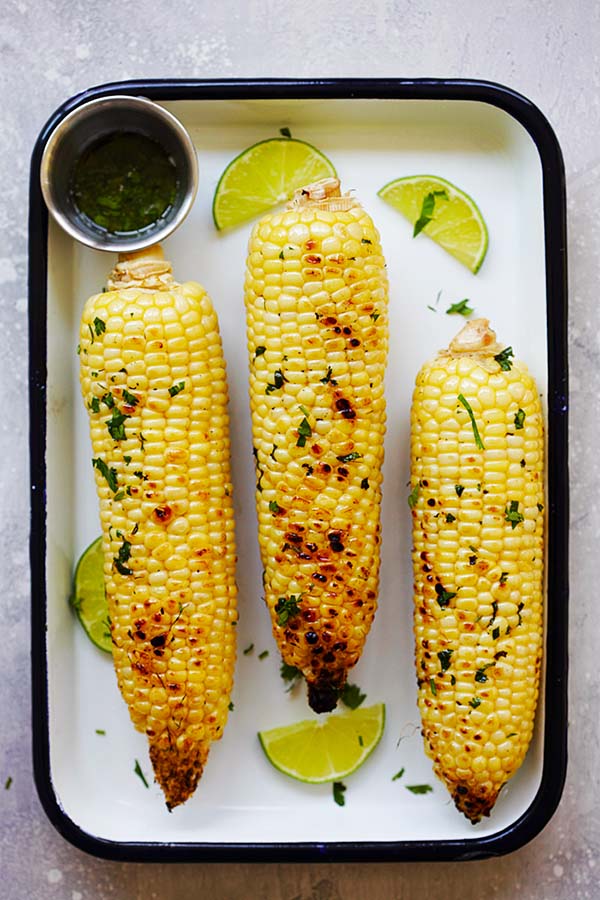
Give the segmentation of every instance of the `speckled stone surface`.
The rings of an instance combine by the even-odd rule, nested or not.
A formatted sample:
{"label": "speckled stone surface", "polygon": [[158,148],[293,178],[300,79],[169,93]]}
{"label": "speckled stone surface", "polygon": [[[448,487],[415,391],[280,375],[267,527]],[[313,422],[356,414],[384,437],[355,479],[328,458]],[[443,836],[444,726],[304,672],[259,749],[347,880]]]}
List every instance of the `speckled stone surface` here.
{"label": "speckled stone surface", "polygon": [[[595,558],[600,537],[600,470],[597,463],[600,440],[600,352],[598,306],[600,175],[600,7],[595,0],[506,0],[502,3],[388,0],[281,3],[273,0],[191,0],[85,3],[74,0],[6,0],[0,19],[0,67],[2,192],[0,198],[0,361],[2,412],[0,419],[1,498],[4,527],[0,533],[2,636],[2,676],[0,680],[0,894],[7,900],[89,900],[148,898],[179,900],[190,897],[308,900],[513,897],[552,900],[600,897],[600,737]],[[562,803],[550,824],[532,843],[507,858],[467,864],[306,865],[161,865],[119,864],[92,859],[65,842],[46,819],[34,790],[31,765],[29,679],[28,468],[26,293],[28,162],[34,139],[50,113],[67,97],[91,85],[129,77],[224,77],[249,76],[469,76],[499,81],[522,91],[545,112],[557,132],[565,157],[569,200],[572,524],[570,718],[570,767]]]}

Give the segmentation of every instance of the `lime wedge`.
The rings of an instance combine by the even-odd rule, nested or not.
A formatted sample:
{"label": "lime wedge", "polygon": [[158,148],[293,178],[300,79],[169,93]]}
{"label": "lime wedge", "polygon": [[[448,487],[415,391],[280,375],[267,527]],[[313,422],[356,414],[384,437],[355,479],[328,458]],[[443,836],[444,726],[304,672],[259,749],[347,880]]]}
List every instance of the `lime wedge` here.
{"label": "lime wedge", "polygon": [[481,213],[472,198],[450,182],[432,175],[416,175],[395,180],[387,184],[377,192],[380,197],[403,215],[414,225],[418,222],[427,206],[426,198],[433,197],[433,208],[430,221],[421,227],[423,232],[474,273],[478,271],[486,254],[488,243],[488,231]]}
{"label": "lime wedge", "polygon": [[296,189],[322,178],[337,175],[333,165],[321,152],[311,145],[302,141],[283,137],[262,141],[245,150],[230,163],[223,173],[217,185],[213,201],[213,216],[216,227],[220,230],[251,220],[269,209],[290,199]]}
{"label": "lime wedge", "polygon": [[108,608],[105,593],[103,568],[105,563],[102,548],[102,537],[93,542],[82,554],[77,564],[74,577],[73,593],[71,602],[76,611],[80,621],[88,636],[95,645],[106,652],[112,652],[112,645],[108,623]]}
{"label": "lime wedge", "polygon": [[290,725],[259,732],[258,736],[264,751],[271,764],[280,771],[303,782],[320,783],[341,780],[361,766],[377,745],[383,733],[385,721],[385,705],[381,703],[370,707],[330,715],[324,721],[306,720]]}

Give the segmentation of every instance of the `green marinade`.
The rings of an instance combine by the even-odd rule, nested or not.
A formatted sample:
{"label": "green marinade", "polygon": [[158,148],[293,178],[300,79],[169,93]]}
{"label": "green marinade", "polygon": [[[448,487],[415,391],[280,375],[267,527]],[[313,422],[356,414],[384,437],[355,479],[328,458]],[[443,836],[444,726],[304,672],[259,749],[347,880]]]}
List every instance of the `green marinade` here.
{"label": "green marinade", "polygon": [[156,142],[140,134],[124,132],[115,134],[94,144],[81,155],[74,168],[71,185],[72,198],[79,211],[99,226],[110,232],[136,232],[155,222],[175,201],[177,186],[176,170],[164,149]]}

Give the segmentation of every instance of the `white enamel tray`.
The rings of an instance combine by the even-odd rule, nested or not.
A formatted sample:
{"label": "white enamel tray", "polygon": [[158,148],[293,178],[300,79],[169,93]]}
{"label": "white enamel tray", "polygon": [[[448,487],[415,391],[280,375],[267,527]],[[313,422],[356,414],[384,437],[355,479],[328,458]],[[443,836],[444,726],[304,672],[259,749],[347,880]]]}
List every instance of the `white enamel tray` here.
{"label": "white enamel tray", "polygon": [[[37,787],[49,817],[67,838],[95,854],[126,859],[458,859],[507,852],[540,831],[559,801],[566,763],[566,400],[564,202],[560,151],[547,121],[529,102],[502,87],[474,82],[330,81],[326,82],[150,82],[103,86],[65,103],[41,133],[32,161],[31,226],[31,344],[34,750]],[[103,285],[115,257],[80,246],[47,219],[35,178],[41,152],[51,129],[75,104],[112,93],[139,93],[165,104],[190,131],[198,150],[201,188],[186,223],[163,245],[178,280],[199,279],[209,291],[219,316],[230,385],[240,615],[234,705],[223,739],[214,745],[196,795],[170,815],[151,776],[145,737],[135,732],[117,689],[111,658],[91,645],[68,605],[72,575],[79,554],[100,532],[87,421],[78,384],[78,322],[84,300]],[[221,235],[212,224],[211,205],[216,182],[229,160],[252,143],[278,134],[282,126],[330,156],[346,189],[353,188],[380,230],[390,278],[390,351],[386,382],[388,425],[385,446],[382,561],[379,608],[362,657],[349,679],[367,692],[366,704],[385,701],[387,716],[384,738],[367,763],[346,781],[346,806],[334,804],[331,786],[302,785],[272,769],[259,746],[256,731],[311,717],[302,686],[287,694],[279,673],[280,662],[261,595],[261,569],[257,545],[242,284],[249,225]],[[424,360],[446,345],[464,321],[444,313],[451,303],[466,297],[529,366],[542,393],[548,427],[550,460],[547,491],[550,531],[550,565],[546,603],[547,653],[534,739],[522,768],[503,790],[490,818],[474,827],[456,811],[423,750],[416,699],[411,610],[410,516],[406,501],[409,472],[409,403],[415,375]],[[377,189],[395,177],[426,173],[440,175],[475,197],[490,230],[489,250],[479,274],[473,275],[424,235],[413,241],[410,225],[377,197]],[[426,783],[434,788],[428,795],[413,795],[405,785]],[[148,790],[133,772],[136,758],[151,784]]]}

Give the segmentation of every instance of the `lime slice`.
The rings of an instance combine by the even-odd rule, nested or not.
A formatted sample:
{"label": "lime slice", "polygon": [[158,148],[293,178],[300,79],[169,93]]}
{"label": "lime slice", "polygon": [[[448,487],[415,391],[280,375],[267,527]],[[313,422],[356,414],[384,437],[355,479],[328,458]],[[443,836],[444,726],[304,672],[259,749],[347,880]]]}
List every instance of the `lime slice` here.
{"label": "lime slice", "polygon": [[213,201],[213,216],[216,227],[220,230],[243,223],[290,199],[296,189],[322,178],[337,175],[330,160],[314,147],[306,142],[283,137],[263,141],[252,146],[236,157],[224,171],[217,185]]}
{"label": "lime slice", "polygon": [[261,732],[258,736],[266,756],[276,769],[303,782],[320,783],[341,780],[361,766],[377,745],[383,733],[385,721],[385,705],[381,703],[370,707],[330,715],[324,721],[310,720]]}
{"label": "lime slice", "polygon": [[102,548],[102,537],[93,542],[83,553],[79,560],[75,571],[73,591],[71,602],[77,612],[79,619],[91,641],[102,650],[112,653],[112,645],[108,623],[108,609],[105,593],[103,568],[105,563]]}
{"label": "lime slice", "polygon": [[385,185],[378,193],[381,198],[402,214],[414,225],[422,216],[424,200],[430,195],[435,199],[430,221],[422,228],[423,232],[474,273],[478,271],[484,259],[488,245],[488,231],[481,213],[472,198],[450,182],[432,175],[416,175],[395,180]]}

